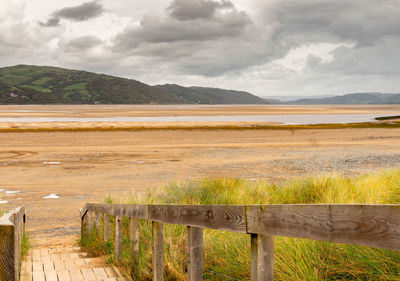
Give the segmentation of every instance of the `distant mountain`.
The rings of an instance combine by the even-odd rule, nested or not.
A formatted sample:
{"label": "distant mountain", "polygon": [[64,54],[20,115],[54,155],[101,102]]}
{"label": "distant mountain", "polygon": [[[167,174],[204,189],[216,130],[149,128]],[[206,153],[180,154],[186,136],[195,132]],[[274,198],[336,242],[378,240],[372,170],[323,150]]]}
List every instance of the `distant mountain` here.
{"label": "distant mountain", "polygon": [[54,67],[25,65],[18,65],[11,67],[0,68],[0,103],[5,104],[120,104],[192,104],[196,103],[211,104],[236,104],[265,103],[264,100],[245,92],[208,88],[192,87],[188,88],[175,85],[151,86],[135,80],[88,72]]}
{"label": "distant mountain", "polygon": [[264,96],[260,97],[263,98],[265,100],[270,100],[275,101],[277,100],[281,102],[291,101],[295,100],[304,99],[309,99],[324,98],[333,97],[333,95],[325,95],[307,96],[286,96],[284,95],[280,96],[274,95],[276,96]]}
{"label": "distant mountain", "polygon": [[342,104],[365,104],[363,105],[372,104],[400,104],[400,94],[395,94],[373,93],[355,93],[351,94],[348,94],[340,96],[336,96],[324,98],[314,98],[298,99],[289,101],[285,101],[273,102],[272,100],[268,100],[269,102],[277,104],[298,104],[305,105]]}
{"label": "distant mountain", "polygon": [[198,87],[185,87],[174,84],[166,84],[164,85],[157,85],[158,88],[174,94],[183,99],[192,101],[193,102],[201,104],[258,104],[267,103],[263,99],[253,95],[247,92],[242,91],[228,90],[216,88]]}

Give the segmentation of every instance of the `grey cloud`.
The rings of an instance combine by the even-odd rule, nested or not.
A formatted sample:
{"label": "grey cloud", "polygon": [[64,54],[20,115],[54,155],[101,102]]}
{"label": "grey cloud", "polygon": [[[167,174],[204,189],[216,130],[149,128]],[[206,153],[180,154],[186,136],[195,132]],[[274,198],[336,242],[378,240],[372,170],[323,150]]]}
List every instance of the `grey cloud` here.
{"label": "grey cloud", "polygon": [[399,19],[400,11],[400,2],[391,0],[375,1],[377,0],[356,0],[352,1],[342,0],[326,0],[322,1],[308,0],[296,1],[298,0],[285,0],[275,2],[271,5],[267,5],[265,12],[266,24],[273,22],[278,22],[280,26],[279,35],[287,44],[298,45],[306,43],[321,42],[354,42],[361,47],[373,44],[378,40],[386,36],[400,36],[400,23]]}
{"label": "grey cloud", "polygon": [[54,27],[59,25],[60,21],[60,19],[58,18],[56,18],[52,17],[54,18],[50,18],[45,22],[39,22],[40,25],[44,27]]}
{"label": "grey cloud", "polygon": [[77,6],[64,8],[54,13],[55,18],[56,17],[68,19],[76,21],[84,21],[89,19],[94,18],[102,14],[103,12],[103,6],[97,1],[93,1],[91,2],[87,2]]}
{"label": "grey cloud", "polygon": [[327,73],[351,76],[355,75],[368,76],[373,76],[377,75],[390,76],[390,75],[397,76],[400,74],[400,58],[398,55],[398,51],[400,48],[400,38],[396,38],[384,37],[373,45],[360,48],[341,47],[337,49],[332,53],[333,57],[332,61],[328,63],[316,62],[309,61],[309,68],[316,72]]}
{"label": "grey cloud", "polygon": [[201,0],[174,0],[167,9],[171,16],[179,20],[183,21],[196,19],[201,18],[210,18],[214,16],[218,10],[222,9],[233,8],[232,2],[223,0],[222,2],[213,1],[205,0],[207,1]]}
{"label": "grey cloud", "polygon": [[117,36],[117,40],[116,45],[121,48],[125,48],[129,49],[144,43],[169,43],[179,41],[198,41],[211,40],[223,37],[231,37],[236,36],[243,32],[251,22],[247,15],[244,13],[233,12],[226,15],[222,18],[213,20],[200,20],[188,22],[184,24],[172,18],[165,18],[161,19],[147,15],[141,22],[141,26],[138,28],[129,28]]}
{"label": "grey cloud", "polygon": [[95,36],[80,36],[82,37],[78,37],[69,41],[65,44],[66,47],[73,50],[84,50],[92,48],[98,46],[102,44],[102,40],[99,38]]}
{"label": "grey cloud", "polygon": [[100,16],[104,11],[102,4],[98,1],[90,1],[92,2],[87,2],[77,6],[70,7],[66,7],[62,9],[55,11],[49,19],[45,22],[40,22],[39,25],[46,27],[53,27],[59,25],[61,19],[65,19],[75,21],[84,21]]}
{"label": "grey cloud", "polygon": [[260,36],[250,17],[243,11],[237,11],[231,3],[226,1],[222,2],[202,0],[189,1],[185,0],[174,0],[162,17],[149,15],[145,16],[138,27],[129,27],[115,38],[113,50],[119,53],[124,53],[129,56],[151,57],[154,62],[174,64],[176,71],[185,71],[189,73],[205,75],[217,75],[230,70],[244,67],[261,62],[260,57],[269,55],[269,51],[264,51],[265,42]]}

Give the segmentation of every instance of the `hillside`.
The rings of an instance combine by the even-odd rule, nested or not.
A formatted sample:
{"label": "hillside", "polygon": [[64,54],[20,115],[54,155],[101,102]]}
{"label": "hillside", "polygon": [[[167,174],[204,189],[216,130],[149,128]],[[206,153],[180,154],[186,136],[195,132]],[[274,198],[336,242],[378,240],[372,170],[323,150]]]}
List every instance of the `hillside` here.
{"label": "hillside", "polygon": [[177,91],[167,86],[151,86],[135,80],[88,72],[54,67],[42,66],[18,65],[10,67],[0,68],[0,104],[7,104],[130,104],[191,104],[195,103],[212,104],[234,104],[265,103],[262,99],[245,92],[241,92],[207,88],[198,88],[203,90],[194,90],[176,85],[176,88],[180,87],[185,94],[181,94]]}
{"label": "hillside", "polygon": [[205,104],[257,104],[266,103],[264,100],[247,92],[242,91],[228,90],[215,88],[199,87],[185,87],[174,84],[166,84],[164,85],[157,85],[158,88],[174,94],[178,96],[183,99],[193,101],[194,103]]}
{"label": "hillside", "polygon": [[311,98],[291,100],[286,102],[273,100],[266,100],[272,103],[279,104],[299,104],[306,105],[341,104],[400,104],[400,94],[395,94],[373,93],[355,93],[351,94],[348,94],[340,96],[329,97],[323,98]]}

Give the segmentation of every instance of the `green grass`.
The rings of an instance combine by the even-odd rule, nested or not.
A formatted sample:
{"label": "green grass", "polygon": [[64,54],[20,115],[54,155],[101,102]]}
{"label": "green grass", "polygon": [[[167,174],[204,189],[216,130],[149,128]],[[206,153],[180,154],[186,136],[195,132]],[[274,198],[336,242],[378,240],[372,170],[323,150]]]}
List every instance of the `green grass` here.
{"label": "green grass", "polygon": [[78,83],[70,85],[64,88],[64,90],[85,90],[87,85],[87,82],[81,82],[83,83]]}
{"label": "green grass", "polygon": [[32,82],[33,85],[37,85],[42,86],[47,82],[52,80],[54,78],[48,77],[41,77],[41,78]]}
{"label": "green grass", "polygon": [[[282,183],[277,185],[264,181],[255,182],[235,179],[214,179],[173,183],[161,188],[152,189],[144,193],[134,193],[131,198],[119,199],[106,197],[106,203],[159,204],[251,204],[344,203],[369,203],[382,204],[389,203],[400,204],[400,168],[350,177],[335,175],[310,176]],[[276,237],[275,260],[275,280],[391,280],[400,280],[400,252],[373,248],[292,238]],[[214,230],[205,230],[204,242],[205,262],[204,280],[228,280],[212,272],[219,272],[241,280],[249,280],[250,272],[250,239],[248,235]],[[164,230],[166,280],[186,280],[186,227],[166,224]],[[134,276],[140,271],[141,277],[136,280],[151,280],[151,230],[149,222],[140,220],[140,245],[137,265],[132,272]],[[87,245],[96,245],[96,252],[110,254],[109,261],[113,262],[113,236],[105,247],[100,238],[93,235]],[[129,240],[124,239],[124,247],[123,262],[128,268],[132,268],[132,259],[128,251]],[[123,229],[126,233],[129,225],[125,220]]]}
{"label": "green grass", "polygon": [[32,89],[38,91],[42,91],[43,87],[39,85],[20,85],[20,87],[28,89]]}
{"label": "green grass", "polygon": [[0,80],[11,85],[19,85],[27,82],[31,80],[32,79],[30,76],[11,74],[7,74],[3,76],[0,76]]}
{"label": "green grass", "polygon": [[23,258],[26,254],[27,254],[29,249],[30,249],[31,245],[31,243],[29,235],[27,232],[24,232],[22,239],[21,246],[21,254]]}

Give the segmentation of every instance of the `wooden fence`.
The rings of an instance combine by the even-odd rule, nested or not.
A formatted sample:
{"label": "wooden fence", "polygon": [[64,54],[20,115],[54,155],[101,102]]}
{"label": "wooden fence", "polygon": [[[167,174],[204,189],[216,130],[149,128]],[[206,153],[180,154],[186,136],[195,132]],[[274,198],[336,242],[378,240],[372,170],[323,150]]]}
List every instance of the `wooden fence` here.
{"label": "wooden fence", "polygon": [[25,207],[18,207],[18,208],[3,215],[0,219],[0,281],[18,281],[19,279],[20,268],[21,258],[21,245],[24,233],[25,227]]}
{"label": "wooden fence", "polygon": [[108,240],[110,236],[110,216],[115,216],[115,258],[120,261],[122,257],[122,217],[130,217],[130,237],[132,258],[138,254],[138,219],[152,220],[153,280],[163,280],[163,223],[184,225],[188,226],[188,280],[193,281],[202,280],[203,272],[203,228],[229,231],[249,234],[251,241],[251,281],[269,281],[274,279],[274,236],[284,236],[375,247],[396,250],[400,249],[400,205],[350,205],[344,204],[314,205],[249,205],[245,206],[231,205],[164,205],[86,204],[81,211],[82,225],[82,232],[91,230],[95,224],[98,230],[101,226],[101,215],[104,219],[104,240]]}

